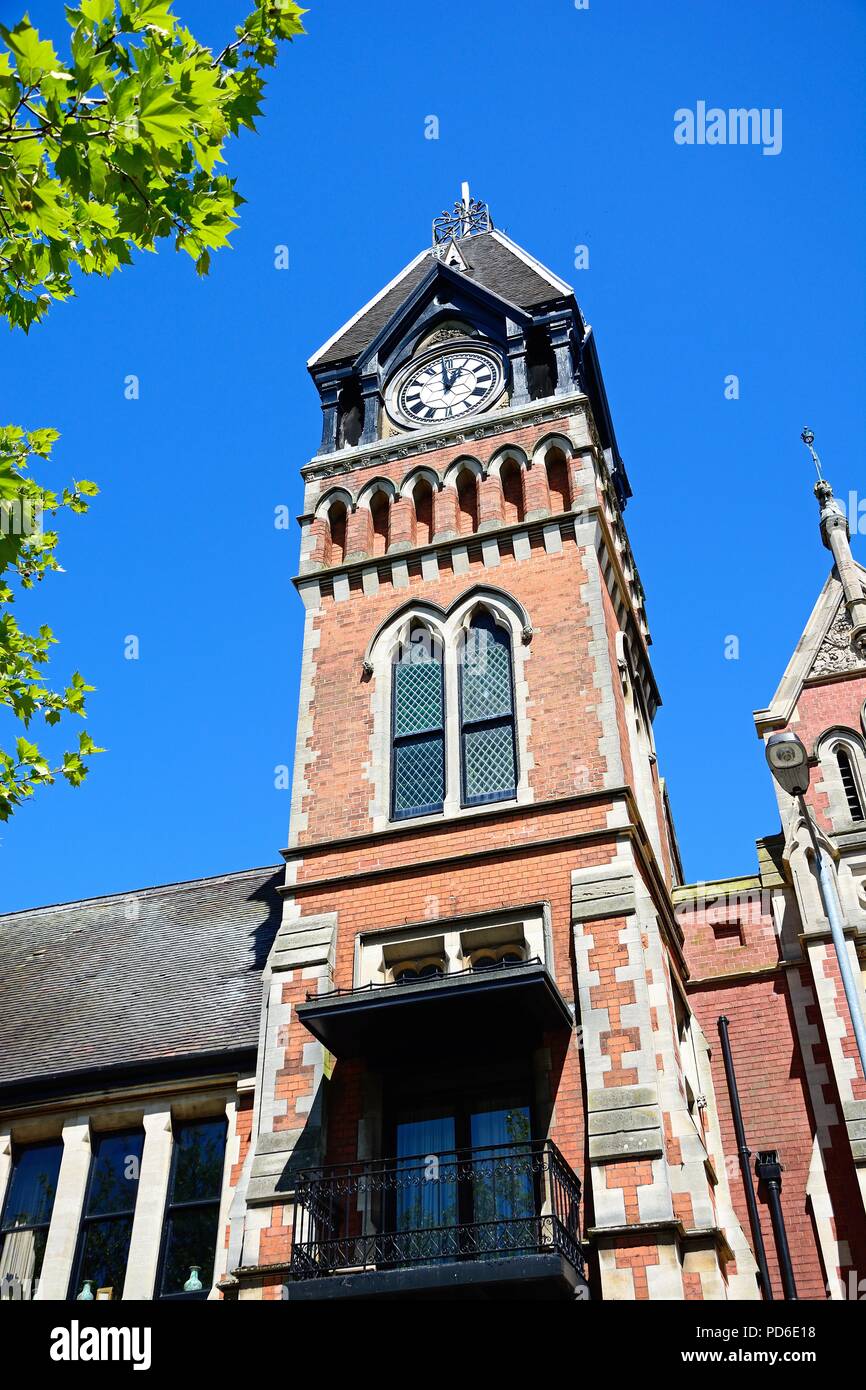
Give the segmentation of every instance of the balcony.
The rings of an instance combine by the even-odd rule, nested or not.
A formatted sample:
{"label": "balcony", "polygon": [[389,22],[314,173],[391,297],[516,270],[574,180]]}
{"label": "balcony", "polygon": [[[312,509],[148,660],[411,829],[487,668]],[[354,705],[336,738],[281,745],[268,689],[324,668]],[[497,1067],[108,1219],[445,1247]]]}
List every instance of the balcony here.
{"label": "balcony", "polygon": [[537,1041],[545,1031],[573,1026],[573,1015],[542,960],[534,958],[483,969],[466,969],[408,983],[376,983],[353,989],[337,989],[324,994],[311,994],[297,1009],[297,1015],[320,1042],[339,1059],[361,1055],[370,1059],[392,1053],[397,1039],[402,1053],[441,1050],[443,1038],[467,1048],[486,1038],[502,1036],[504,1029],[511,1040]]}
{"label": "balcony", "polygon": [[381,1159],[302,1172],[297,1180],[288,1299],[300,1300],[398,1298],[469,1298],[571,1299],[588,1297],[579,1232],[580,1182],[553,1142],[517,1142],[444,1154]]}

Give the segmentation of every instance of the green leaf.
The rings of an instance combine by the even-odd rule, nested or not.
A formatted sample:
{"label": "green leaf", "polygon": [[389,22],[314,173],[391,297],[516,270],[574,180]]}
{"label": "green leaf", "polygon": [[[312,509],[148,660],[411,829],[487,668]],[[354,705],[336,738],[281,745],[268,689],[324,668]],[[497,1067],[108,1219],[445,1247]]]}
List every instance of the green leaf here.
{"label": "green leaf", "polygon": [[134,30],[141,30],[148,27],[154,28],[166,33],[172,33],[177,18],[170,13],[171,0],[132,0],[132,4],[121,6],[128,17],[130,28]]}
{"label": "green leaf", "polygon": [[114,15],[114,0],[80,0],[80,11],[87,20],[96,25],[101,25],[110,17]]}
{"label": "green leaf", "polygon": [[22,82],[28,86],[37,83],[42,75],[52,71],[60,66],[58,57],[50,41],[40,39],[38,32],[30,23],[26,17],[11,31],[4,26],[0,26],[0,33],[15,57],[17,69]]}
{"label": "green leaf", "polygon": [[177,100],[172,89],[166,86],[144,88],[141,94],[138,115],[140,130],[160,148],[168,148],[189,139],[193,132],[193,123],[190,114]]}

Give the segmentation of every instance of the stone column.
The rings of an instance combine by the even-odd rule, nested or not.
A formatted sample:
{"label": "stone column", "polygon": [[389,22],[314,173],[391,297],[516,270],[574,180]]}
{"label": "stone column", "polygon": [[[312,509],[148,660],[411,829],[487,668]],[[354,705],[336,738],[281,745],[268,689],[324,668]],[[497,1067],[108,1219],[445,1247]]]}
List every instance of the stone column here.
{"label": "stone column", "polygon": [[550,514],[550,493],[545,463],[539,459],[524,471],[525,520],[532,521]]}
{"label": "stone column", "polygon": [[346,562],[354,562],[371,554],[373,549],[373,534],[372,517],[369,507],[359,506],[347,516],[346,543]]}
{"label": "stone column", "polygon": [[126,1300],[152,1300],[155,1292],[155,1284],[170,1171],[173,1141],[170,1109],[157,1109],[144,1113],[143,1124],[145,1135],[127,1267],[122,1297]]}
{"label": "stone column", "polygon": [[324,454],[334,452],[337,446],[337,405],[339,390],[337,382],[332,382],[320,388],[323,417],[322,435],[319,453]]}
{"label": "stone column", "polygon": [[8,1125],[2,1125],[0,1129],[0,1212],[2,1212],[11,1175],[12,1163],[12,1154],[11,1133]]}
{"label": "stone column", "polygon": [[[66,1300],[72,1270],[91,1161],[90,1129],[88,1119],[75,1116],[64,1123],[62,1134],[64,1148],[51,1222],[49,1229],[39,1286],[35,1296],[38,1301]],[[72,1298],[79,1291],[72,1290]]]}
{"label": "stone column", "polygon": [[551,324],[549,332],[551,345],[555,357],[557,374],[556,395],[568,394],[572,390],[574,382],[574,371],[571,350],[571,322],[567,319]]}
{"label": "stone column", "polygon": [[530,401],[526,368],[526,339],[522,328],[510,321],[507,326],[508,336],[508,354],[511,366],[512,382],[511,405],[522,405]]}
{"label": "stone column", "polygon": [[391,505],[389,534],[390,540],[388,553],[397,553],[414,548],[416,542],[415,527],[415,512],[413,499],[409,496],[402,496],[395,499]]}
{"label": "stone column", "polygon": [[437,541],[455,538],[459,532],[457,517],[458,501],[456,489],[452,487],[443,487],[433,494],[434,521],[434,529],[433,542]]}
{"label": "stone column", "polygon": [[214,1300],[220,1298],[216,1282],[226,1270],[227,1248],[226,1240],[233,1194],[231,1183],[232,1171],[240,1149],[239,1137],[237,1133],[238,1101],[236,1097],[231,1097],[226,1101],[225,1111],[227,1124],[226,1145],[217,1232],[217,1239],[211,1289],[208,1298]]}
{"label": "stone column", "polygon": [[494,475],[490,475],[479,479],[478,492],[478,531],[483,532],[500,527],[503,523],[503,494],[500,478]]}
{"label": "stone column", "polygon": [[381,404],[381,397],[379,389],[378,376],[374,375],[362,377],[361,389],[364,411],[364,421],[360,444],[366,444],[374,442],[379,438],[379,419]]}

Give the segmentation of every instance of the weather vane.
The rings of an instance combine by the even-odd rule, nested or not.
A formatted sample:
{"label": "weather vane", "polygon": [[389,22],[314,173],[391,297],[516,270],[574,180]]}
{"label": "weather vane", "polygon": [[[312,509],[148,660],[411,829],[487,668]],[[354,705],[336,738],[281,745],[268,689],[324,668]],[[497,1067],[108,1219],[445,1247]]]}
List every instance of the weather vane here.
{"label": "weather vane", "polygon": [[809,450],[817,471],[819,481],[824,482],[820,459],[814,447],[814,434],[812,430],[807,427],[803,429],[800,437]]}
{"label": "weather vane", "polygon": [[461,197],[450,212],[446,210],[434,219],[432,226],[434,248],[455,239],[490,231],[494,228],[487,203],[471,199],[468,181],[461,184]]}

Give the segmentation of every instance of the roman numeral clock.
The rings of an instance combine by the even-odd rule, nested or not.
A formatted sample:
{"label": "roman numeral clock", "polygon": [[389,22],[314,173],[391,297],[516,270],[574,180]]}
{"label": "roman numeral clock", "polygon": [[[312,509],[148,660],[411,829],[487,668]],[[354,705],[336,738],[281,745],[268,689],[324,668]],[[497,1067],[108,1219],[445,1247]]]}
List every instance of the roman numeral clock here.
{"label": "roman numeral clock", "polygon": [[389,414],[398,424],[412,428],[455,420],[486,409],[498,399],[505,385],[505,366],[502,358],[495,348],[469,341],[453,341],[417,356],[394,375],[386,390],[386,406]]}

